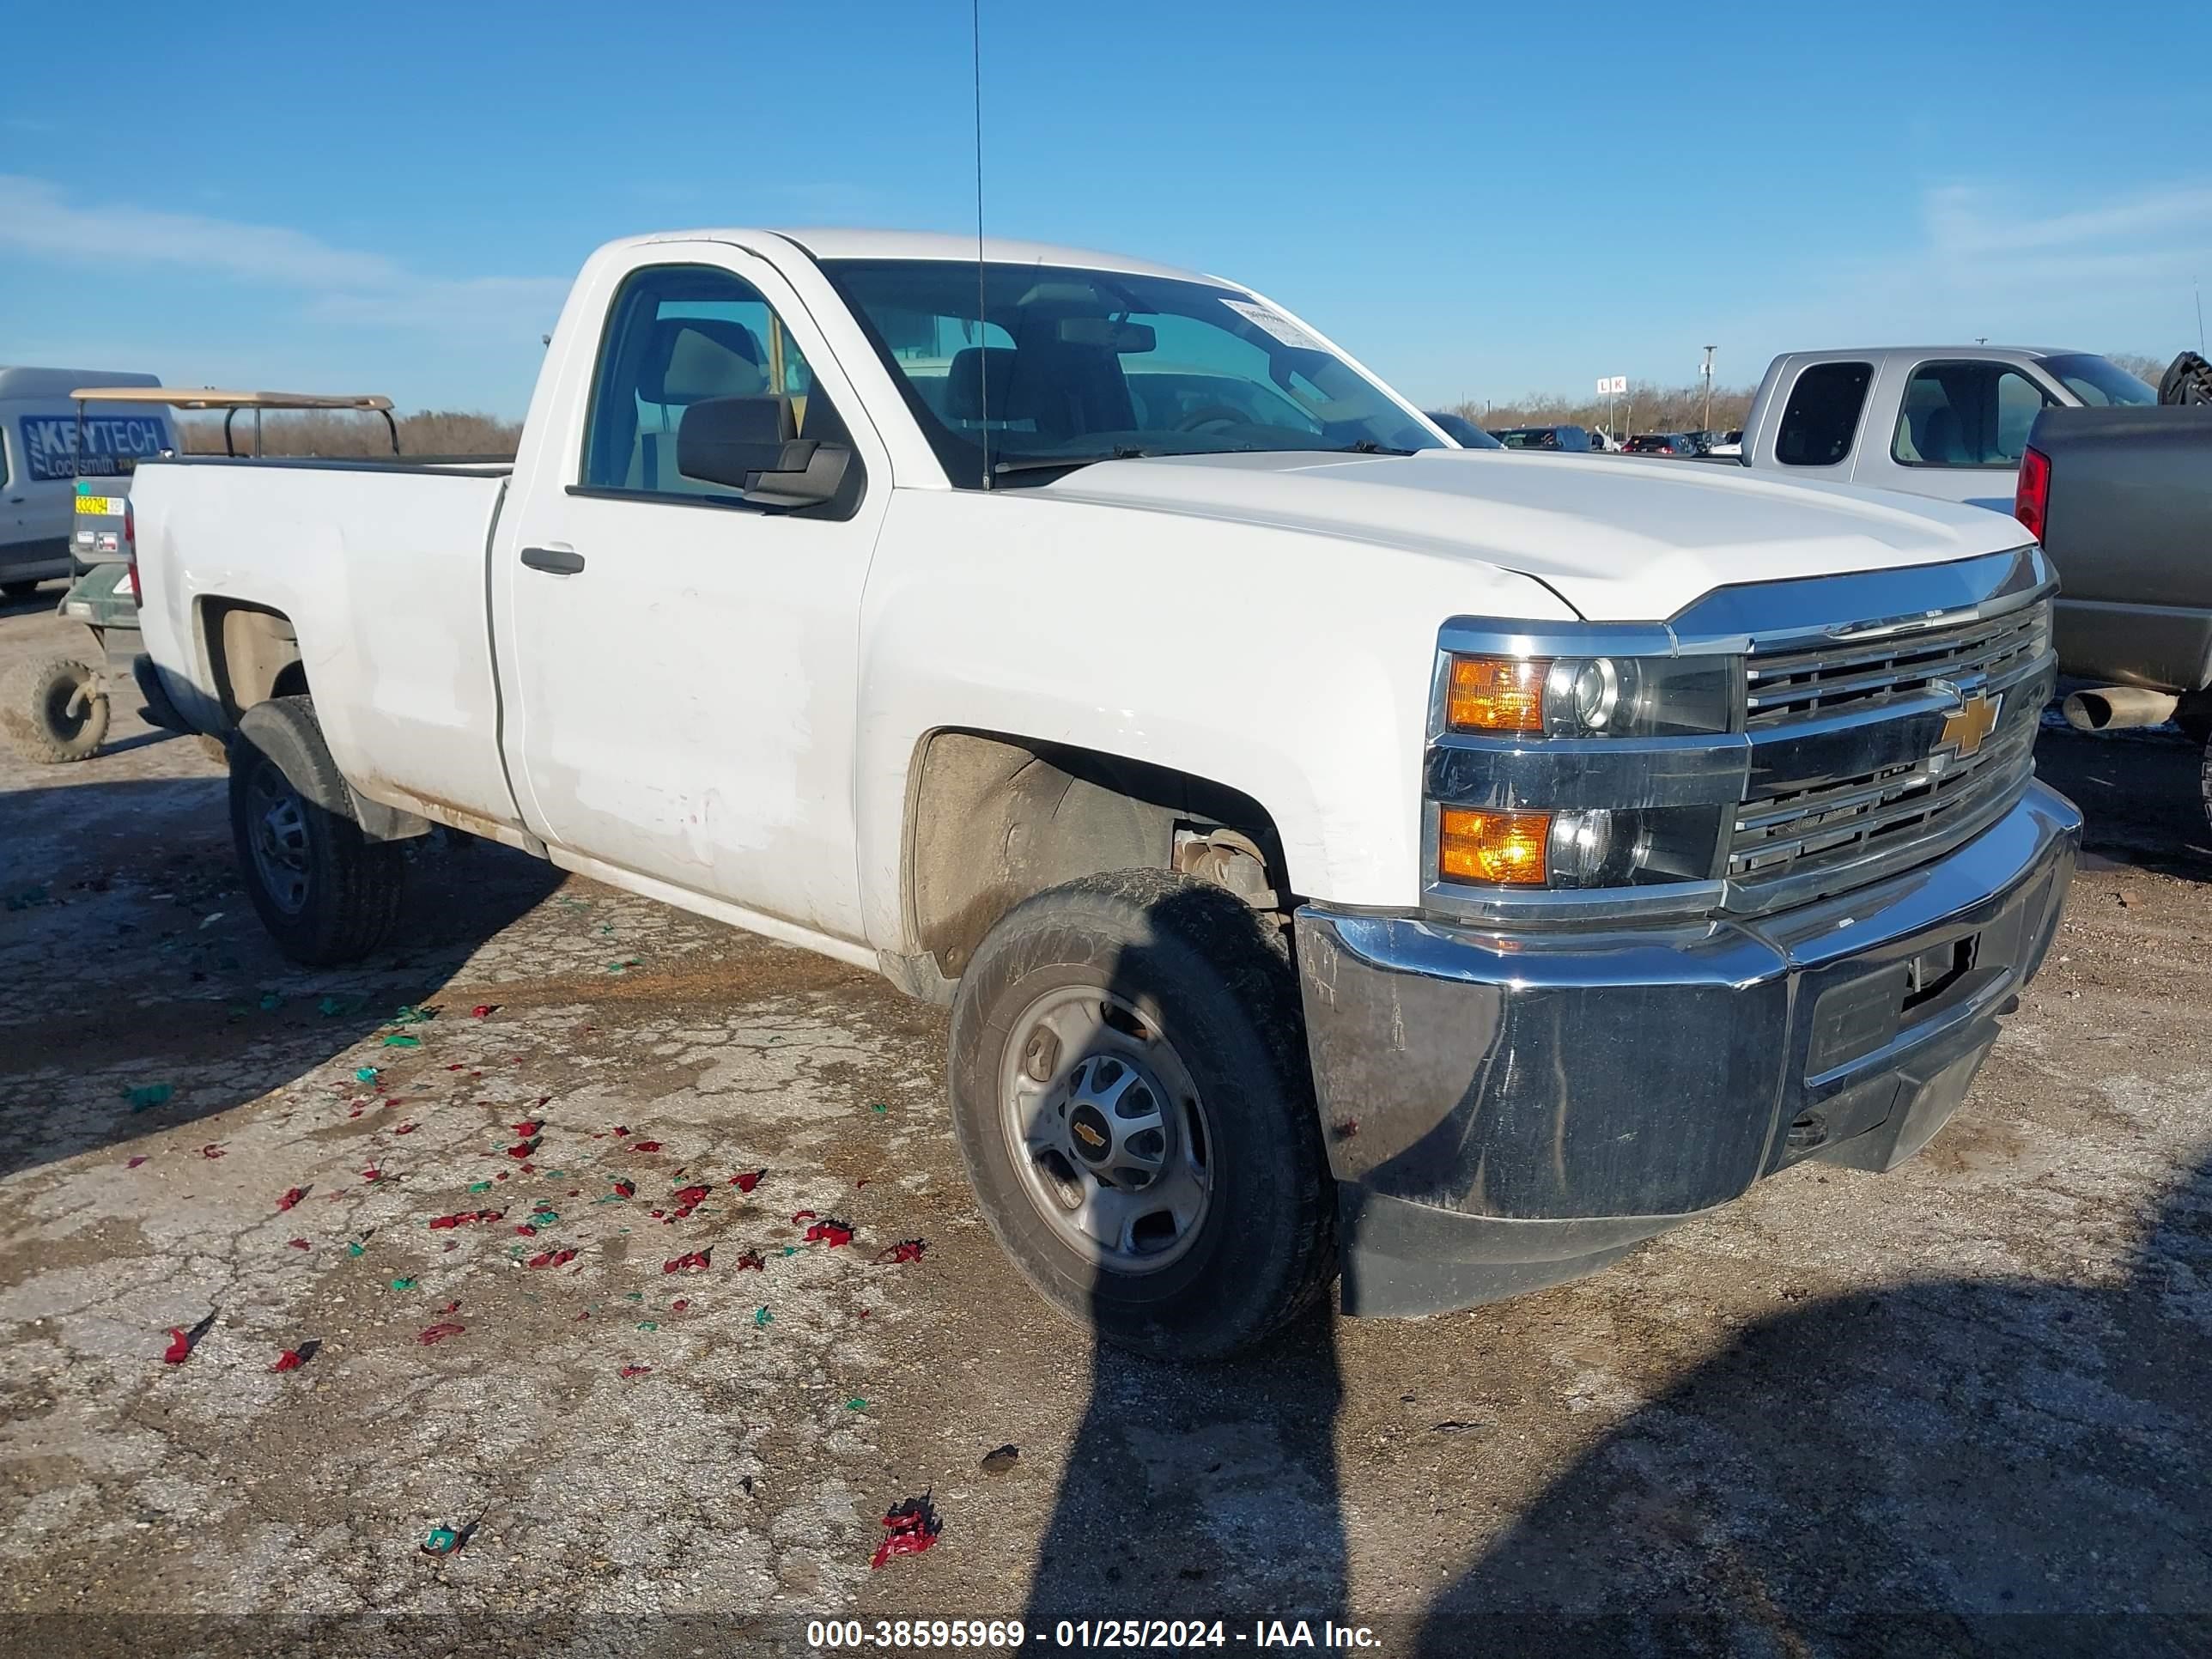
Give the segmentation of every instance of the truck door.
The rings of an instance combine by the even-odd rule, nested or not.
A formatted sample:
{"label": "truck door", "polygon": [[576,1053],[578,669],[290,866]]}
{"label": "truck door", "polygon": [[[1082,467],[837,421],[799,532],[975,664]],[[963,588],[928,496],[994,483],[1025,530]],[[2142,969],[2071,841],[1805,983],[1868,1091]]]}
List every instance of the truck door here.
{"label": "truck door", "polygon": [[[652,252],[662,262],[607,274],[596,354],[564,369],[566,396],[539,398],[531,419],[551,424],[515,484],[521,503],[494,554],[494,603],[505,592],[511,714],[507,747],[526,819],[550,845],[591,860],[852,942],[860,939],[853,789],[857,626],[862,586],[890,485],[888,459],[799,301],[768,262],[724,244],[670,244]],[[852,443],[860,479],[836,504],[793,510],[751,505],[726,486],[687,477],[678,469],[678,436],[687,409],[708,398],[786,398],[799,436]]]}
{"label": "truck door", "polygon": [[1906,363],[1894,360],[1886,368],[1880,407],[1898,411],[1886,431],[1868,423],[1852,477],[1855,483],[1976,505],[2009,514],[2013,510],[2019,460],[2037,413],[2060,400],[2027,370],[2014,364],[1993,360],[1954,358]]}

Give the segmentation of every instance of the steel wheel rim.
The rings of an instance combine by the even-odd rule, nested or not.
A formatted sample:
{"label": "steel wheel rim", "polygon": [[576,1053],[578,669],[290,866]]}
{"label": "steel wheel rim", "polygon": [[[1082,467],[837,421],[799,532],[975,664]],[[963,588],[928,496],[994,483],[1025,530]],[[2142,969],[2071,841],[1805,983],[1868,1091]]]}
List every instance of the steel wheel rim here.
{"label": "steel wheel rim", "polygon": [[1123,998],[1091,985],[1058,987],[1032,1000],[1012,1024],[999,1079],[1002,1126],[1010,1159],[1032,1205],[1060,1242],[1097,1267],[1131,1276],[1158,1273],[1187,1255],[1210,1212],[1218,1145],[1196,1082],[1160,1025]]}
{"label": "steel wheel rim", "polygon": [[311,870],[309,829],[302,801],[273,765],[264,763],[254,775],[248,818],[249,842],[258,877],[269,899],[287,915],[299,915],[307,903]]}
{"label": "steel wheel rim", "polygon": [[88,682],[73,678],[56,680],[47,686],[43,701],[45,717],[49,728],[64,741],[73,741],[83,732],[92,715]]}

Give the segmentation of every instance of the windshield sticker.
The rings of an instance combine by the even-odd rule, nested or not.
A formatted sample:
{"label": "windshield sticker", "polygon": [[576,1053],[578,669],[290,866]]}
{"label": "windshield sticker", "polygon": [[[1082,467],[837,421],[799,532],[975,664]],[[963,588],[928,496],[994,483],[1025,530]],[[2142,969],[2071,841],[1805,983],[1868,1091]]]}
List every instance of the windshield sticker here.
{"label": "windshield sticker", "polygon": [[1298,349],[1320,350],[1323,349],[1321,342],[1279,313],[1261,304],[1224,299],[1222,303],[1284,345]]}
{"label": "windshield sticker", "polygon": [[165,422],[154,416],[88,416],[83,421],[84,453],[81,459],[76,454],[78,423],[76,416],[23,416],[19,424],[29,477],[35,481],[63,480],[77,476],[115,476],[128,470],[125,463],[155,455],[173,445]]}

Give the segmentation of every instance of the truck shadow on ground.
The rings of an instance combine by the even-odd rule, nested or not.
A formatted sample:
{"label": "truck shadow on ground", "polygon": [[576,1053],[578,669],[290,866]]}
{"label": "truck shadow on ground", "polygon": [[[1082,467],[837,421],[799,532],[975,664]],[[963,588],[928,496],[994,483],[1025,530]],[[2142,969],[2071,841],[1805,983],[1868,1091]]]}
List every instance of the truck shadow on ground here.
{"label": "truck shadow on ground", "polygon": [[2036,761],[2040,778],[2074,800],[2084,816],[2084,849],[2088,857],[2191,880],[2212,880],[2212,823],[2208,823],[2200,781],[2203,750],[2172,728],[2084,733],[2048,723],[2036,742]]}
{"label": "truck shadow on ground", "polygon": [[382,1029],[400,1007],[435,1004],[441,988],[476,950],[544,900],[564,878],[548,864],[485,843],[455,851],[440,837],[410,842],[407,903],[391,949],[346,969],[307,969],[282,957],[262,930],[234,868],[221,777],[88,782],[0,794],[0,847],[7,849],[0,893],[0,1176],[210,1118],[304,1076]]}
{"label": "truck shadow on ground", "polygon": [[1424,1616],[1415,1650],[1427,1656],[1490,1650],[1560,1654],[1631,1650],[1894,1655],[2199,1653],[2212,1592],[2212,1389],[2206,1362],[2212,1355],[2212,1169],[2201,1164],[2168,1198],[2118,1284],[2098,1285],[2006,1278],[1930,1281],[1808,1305],[1753,1327],[1575,1462]]}

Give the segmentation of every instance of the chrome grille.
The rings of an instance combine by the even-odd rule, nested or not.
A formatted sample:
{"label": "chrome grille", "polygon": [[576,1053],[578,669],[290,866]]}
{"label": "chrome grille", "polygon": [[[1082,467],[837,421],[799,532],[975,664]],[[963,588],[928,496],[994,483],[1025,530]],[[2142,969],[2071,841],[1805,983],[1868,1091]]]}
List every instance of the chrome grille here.
{"label": "chrome grille", "polygon": [[1751,656],[1747,670],[1747,723],[1752,732],[1887,702],[1923,690],[1931,679],[1948,679],[1971,691],[1976,684],[2028,664],[2047,647],[2050,600],[2045,599],[2001,617],[1866,641]]}

